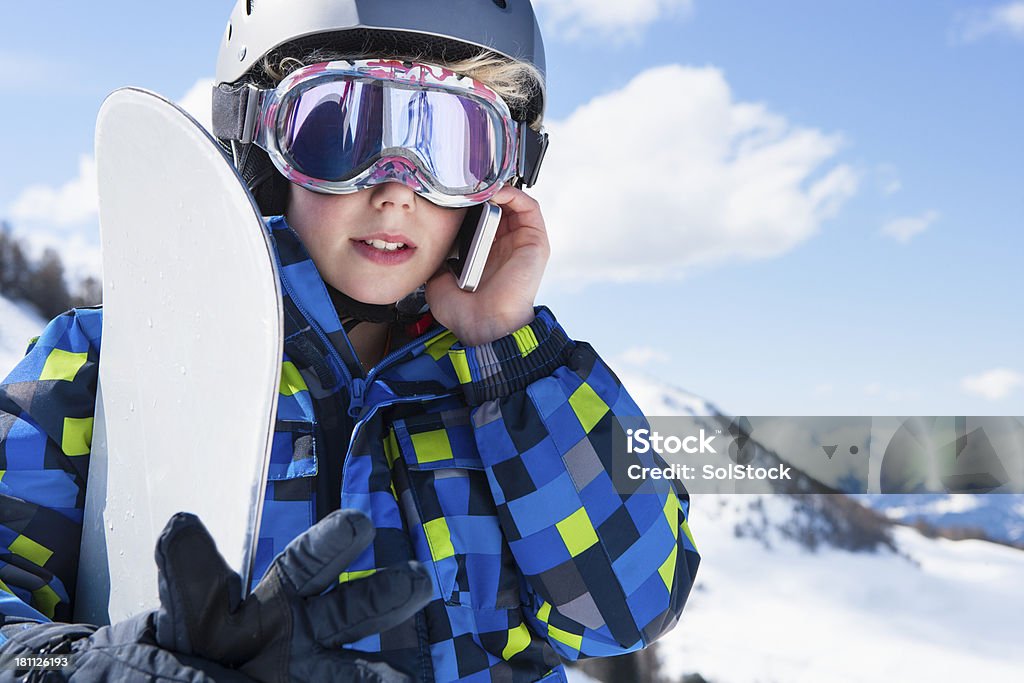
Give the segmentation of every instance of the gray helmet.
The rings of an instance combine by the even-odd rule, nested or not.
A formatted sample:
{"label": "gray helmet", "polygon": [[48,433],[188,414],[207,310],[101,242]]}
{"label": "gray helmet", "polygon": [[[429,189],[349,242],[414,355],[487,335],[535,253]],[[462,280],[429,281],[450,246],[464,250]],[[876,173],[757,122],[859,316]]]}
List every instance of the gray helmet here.
{"label": "gray helmet", "polygon": [[[243,132],[253,113],[247,99],[246,82],[268,86],[258,66],[265,56],[301,53],[321,48],[352,56],[416,55],[427,61],[456,61],[487,50],[515,61],[532,64],[543,77],[528,102],[511,110],[515,119],[528,123],[544,113],[546,96],[545,54],[539,27],[530,0],[237,0],[219,50],[213,101],[213,133],[230,149],[239,170],[266,215],[281,213],[288,182],[276,172],[265,153],[247,140]],[[521,132],[527,172],[525,186],[534,184],[547,146],[547,135],[523,126]]]}
{"label": "gray helmet", "polygon": [[[265,56],[283,48],[298,49],[329,46],[334,50],[359,55],[416,54],[443,60],[457,60],[486,49],[515,61],[529,63],[545,75],[545,54],[538,24],[530,0],[237,0],[218,54],[216,77],[217,84],[231,84],[250,76],[254,66]],[[513,112],[517,119],[527,121],[544,113],[545,85],[543,81],[525,111]]]}

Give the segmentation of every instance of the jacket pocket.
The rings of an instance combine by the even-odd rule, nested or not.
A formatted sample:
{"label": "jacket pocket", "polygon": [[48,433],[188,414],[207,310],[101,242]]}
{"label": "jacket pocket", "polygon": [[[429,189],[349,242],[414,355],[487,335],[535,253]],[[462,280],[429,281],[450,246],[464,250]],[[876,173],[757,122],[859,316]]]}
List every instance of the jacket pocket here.
{"label": "jacket pocket", "polygon": [[276,419],[270,459],[268,478],[271,482],[304,477],[311,477],[317,475],[317,446],[316,423],[304,420],[286,420]]}
{"label": "jacket pocket", "polygon": [[254,566],[252,588],[262,578],[274,557],[292,540],[312,526],[315,521],[315,499],[314,486],[317,469],[318,442],[316,424],[311,421],[278,419],[275,424],[269,468]]}
{"label": "jacket pocket", "polygon": [[430,558],[421,552],[419,557],[433,566],[440,591],[447,604],[485,609],[521,607],[519,572],[501,527],[485,470],[477,450],[469,417],[469,407],[444,412],[395,421],[393,433],[401,460],[393,463],[396,484],[401,488],[408,488],[413,508],[404,510],[411,532],[425,542]]}

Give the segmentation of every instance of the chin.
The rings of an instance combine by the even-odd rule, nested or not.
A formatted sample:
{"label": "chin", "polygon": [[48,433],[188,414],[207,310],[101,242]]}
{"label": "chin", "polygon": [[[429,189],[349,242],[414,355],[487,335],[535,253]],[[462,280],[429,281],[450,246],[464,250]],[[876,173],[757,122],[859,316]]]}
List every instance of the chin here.
{"label": "chin", "polygon": [[368,304],[393,304],[400,300],[409,294],[416,290],[416,286],[402,288],[394,287],[375,287],[371,288],[365,287],[356,287],[352,288],[336,287],[348,296],[358,301]]}

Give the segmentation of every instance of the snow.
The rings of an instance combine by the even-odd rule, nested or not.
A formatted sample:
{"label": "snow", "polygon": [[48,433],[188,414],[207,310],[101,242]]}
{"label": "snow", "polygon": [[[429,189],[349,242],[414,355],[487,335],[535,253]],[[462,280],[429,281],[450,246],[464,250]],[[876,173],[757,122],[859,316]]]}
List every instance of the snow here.
{"label": "snow", "polygon": [[858,496],[858,500],[895,520],[909,523],[922,519],[932,526],[948,529],[982,529],[990,539],[1024,546],[1024,494],[959,494],[870,494]]}
{"label": "snow", "polygon": [[567,668],[567,675],[568,683],[601,683],[600,681],[575,668]]}
{"label": "snow", "polygon": [[665,416],[682,415],[697,416],[714,415],[720,413],[715,407],[704,399],[672,386],[667,385],[644,373],[632,370],[621,370],[616,366],[615,372],[634,400],[646,416]]}
{"label": "snow", "polygon": [[[1024,552],[984,541],[955,541],[925,538],[912,528],[896,528],[893,533],[901,554],[885,551],[874,555],[827,549],[812,553],[782,538],[773,538],[770,549],[753,539],[733,537],[732,526],[743,517],[752,496],[703,496],[692,500],[691,525],[702,558],[697,583],[678,627],[661,639],[659,652],[670,679],[693,671],[716,683],[818,682],[865,683],[885,679],[908,683],[943,680],[1015,681],[1024,665],[1020,641],[1024,633]],[[792,503],[783,496],[762,496],[769,517],[785,516]]]}
{"label": "snow", "polygon": [[[781,495],[692,495],[690,523],[702,560],[696,583],[678,626],[658,642],[665,680],[677,681],[688,673],[699,673],[712,683],[873,683],[879,680],[922,683],[940,680],[1019,681],[1024,667],[1024,590],[1024,551],[980,540],[929,539],[910,527],[895,527],[892,534],[899,552],[853,553],[828,547],[808,551],[769,526],[762,539],[734,536],[733,526],[750,517],[749,505],[760,501],[769,520],[783,521],[793,514],[794,499]],[[701,414],[712,404],[639,373],[617,373],[647,415]],[[967,512],[982,503],[976,496],[957,496],[934,503],[934,513]],[[1014,510],[1024,515],[1024,502]]]}
{"label": "snow", "polygon": [[[938,515],[963,513],[978,509],[984,504],[979,494],[957,494],[955,495],[937,495],[922,504],[914,506],[892,506],[884,507],[883,512],[892,519],[900,519],[930,515]],[[871,494],[876,496],[882,494]]]}
{"label": "snow", "polygon": [[47,322],[40,316],[27,304],[10,300],[0,294],[0,379],[4,378],[9,372],[23,357],[30,339],[39,335],[45,326]]}

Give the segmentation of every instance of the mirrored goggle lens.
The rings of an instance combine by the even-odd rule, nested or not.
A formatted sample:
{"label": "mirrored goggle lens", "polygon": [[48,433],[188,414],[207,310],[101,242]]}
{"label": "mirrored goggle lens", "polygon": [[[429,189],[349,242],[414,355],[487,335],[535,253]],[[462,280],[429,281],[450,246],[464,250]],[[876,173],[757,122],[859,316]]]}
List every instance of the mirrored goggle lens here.
{"label": "mirrored goggle lens", "polygon": [[414,158],[435,180],[439,188],[451,194],[468,194],[482,190],[498,182],[506,152],[502,123],[496,112],[474,99],[449,92],[403,88],[379,82],[334,81],[317,84],[283,102],[278,118],[278,145],[281,152],[294,168],[305,175],[330,182],[341,182],[353,179],[384,154],[397,153]]}

